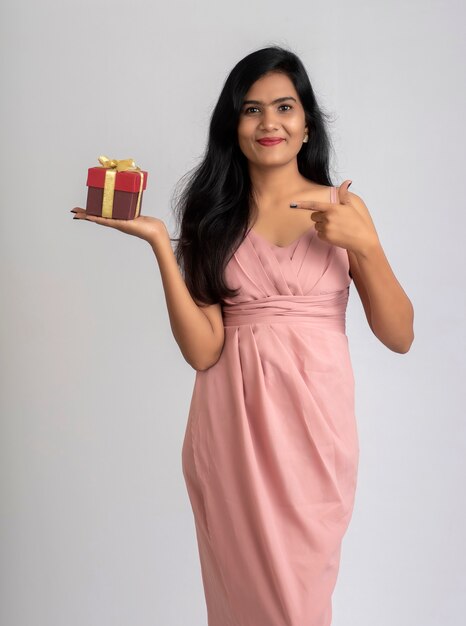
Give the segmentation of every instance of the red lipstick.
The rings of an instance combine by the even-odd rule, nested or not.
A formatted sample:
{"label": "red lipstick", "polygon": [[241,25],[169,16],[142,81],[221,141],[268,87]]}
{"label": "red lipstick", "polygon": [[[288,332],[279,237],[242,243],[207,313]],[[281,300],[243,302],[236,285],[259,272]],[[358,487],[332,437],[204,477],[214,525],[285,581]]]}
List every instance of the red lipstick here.
{"label": "red lipstick", "polygon": [[265,146],[270,146],[277,145],[283,141],[284,141],[284,139],[279,137],[270,137],[268,138],[263,138],[258,140],[258,143]]}

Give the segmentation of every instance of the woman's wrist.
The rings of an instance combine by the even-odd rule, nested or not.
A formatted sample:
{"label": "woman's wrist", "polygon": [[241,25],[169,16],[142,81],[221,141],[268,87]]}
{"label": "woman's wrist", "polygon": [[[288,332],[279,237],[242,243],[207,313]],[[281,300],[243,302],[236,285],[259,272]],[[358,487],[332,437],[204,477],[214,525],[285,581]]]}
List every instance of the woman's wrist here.
{"label": "woman's wrist", "polygon": [[171,242],[169,232],[164,224],[151,238],[149,242],[156,256],[160,251],[168,246],[171,248]]}

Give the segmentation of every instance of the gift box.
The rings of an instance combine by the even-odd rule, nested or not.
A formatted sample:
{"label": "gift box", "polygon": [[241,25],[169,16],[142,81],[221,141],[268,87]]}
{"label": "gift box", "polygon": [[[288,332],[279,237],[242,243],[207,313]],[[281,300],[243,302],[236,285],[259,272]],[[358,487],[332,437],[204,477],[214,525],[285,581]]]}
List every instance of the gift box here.
{"label": "gift box", "polygon": [[141,211],[143,192],[146,188],[148,171],[142,171],[135,163],[133,159],[118,160],[100,156],[98,159],[102,166],[92,167],[88,169],[87,183],[88,189],[86,208],[86,214],[116,219],[130,220],[139,216]]}

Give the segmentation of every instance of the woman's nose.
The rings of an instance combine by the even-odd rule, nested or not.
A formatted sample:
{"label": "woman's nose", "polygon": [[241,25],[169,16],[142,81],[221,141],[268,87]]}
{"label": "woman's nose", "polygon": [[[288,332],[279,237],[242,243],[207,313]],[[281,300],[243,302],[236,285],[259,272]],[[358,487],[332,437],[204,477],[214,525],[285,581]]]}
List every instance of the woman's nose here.
{"label": "woman's nose", "polygon": [[264,128],[275,127],[276,127],[277,123],[275,114],[272,110],[271,112],[264,112],[264,113],[262,117],[261,124]]}

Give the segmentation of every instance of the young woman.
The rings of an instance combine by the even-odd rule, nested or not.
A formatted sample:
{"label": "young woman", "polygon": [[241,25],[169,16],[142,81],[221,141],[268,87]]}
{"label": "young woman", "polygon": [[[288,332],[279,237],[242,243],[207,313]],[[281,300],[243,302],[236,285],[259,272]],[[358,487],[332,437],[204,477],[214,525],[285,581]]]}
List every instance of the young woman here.
{"label": "young woman", "polygon": [[359,449],[354,404],[354,381],[345,328],[345,318],[351,280],[355,282],[371,331],[391,350],[405,354],[413,343],[413,306],[390,268],[364,200],[348,190],[351,180],[333,187],[329,174],[329,141],[323,117],[303,64],[294,53],[279,47],[268,47],[248,55],[233,68],[225,83],[211,119],[206,156],[193,173],[176,207],[181,232],[174,254],[167,229],[161,220],[143,215],[129,222],[88,216],[83,209],[75,209],[76,217],[109,226],[147,241],[153,248],[160,270],[173,334],[185,359],[197,370],[182,453],[182,467],[194,516],[209,622],[209,626],[329,626],[332,614],[331,598],[338,574],[341,544],[352,514],[356,487]]}

